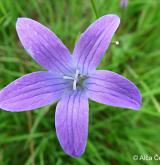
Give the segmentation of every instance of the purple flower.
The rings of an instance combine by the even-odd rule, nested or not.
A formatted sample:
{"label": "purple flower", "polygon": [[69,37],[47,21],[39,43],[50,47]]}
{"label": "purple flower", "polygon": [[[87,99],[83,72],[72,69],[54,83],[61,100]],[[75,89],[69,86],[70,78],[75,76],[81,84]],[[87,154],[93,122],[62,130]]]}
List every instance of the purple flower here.
{"label": "purple flower", "polygon": [[80,37],[79,41],[77,42],[73,52],[73,56],[56,35],[48,29],[39,23],[29,18],[20,18],[17,20],[16,27],[19,38],[23,46],[35,61],[44,67],[47,71],[41,71],[28,74],[16,80],[0,91],[0,108],[9,111],[15,112],[35,109],[52,103],[59,100],[56,108],[55,121],[56,132],[60,143],[65,152],[70,155],[77,157],[81,156],[85,149],[86,145],[88,130],[88,99],[107,105],[133,109],[138,110],[141,105],[141,98],[140,93],[135,85],[127,79],[116,73],[104,70],[96,70],[96,69],[111,41],[112,37],[119,25],[120,21],[118,16],[112,14],[103,16],[93,23]]}
{"label": "purple flower", "polygon": [[120,4],[121,8],[123,8],[127,7],[128,3],[128,0],[120,0]]}

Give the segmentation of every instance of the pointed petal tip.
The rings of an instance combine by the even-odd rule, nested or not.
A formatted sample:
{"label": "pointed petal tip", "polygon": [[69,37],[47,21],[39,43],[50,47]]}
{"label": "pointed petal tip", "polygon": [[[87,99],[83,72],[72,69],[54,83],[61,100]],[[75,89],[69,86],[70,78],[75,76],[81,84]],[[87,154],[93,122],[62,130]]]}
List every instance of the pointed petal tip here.
{"label": "pointed petal tip", "polygon": [[[141,109],[141,105],[142,103],[141,102],[142,102],[142,99],[141,99],[141,94],[139,96],[137,96],[138,99],[134,101],[134,104],[131,105],[129,106],[127,106],[123,108],[127,108],[127,109],[135,110],[137,111]],[[138,97],[139,97],[139,98]],[[122,107],[123,107],[123,106]]]}
{"label": "pointed petal tip", "polygon": [[16,21],[16,29],[19,25],[23,24],[26,20],[32,20],[30,18],[22,17],[18,17]]}
{"label": "pointed petal tip", "polygon": [[28,24],[30,24],[34,22],[36,22],[36,21],[30,18],[24,17],[18,17],[16,21],[16,29],[18,32],[18,29],[23,29],[25,25],[27,27],[28,26],[29,28]]}
{"label": "pointed petal tip", "polygon": [[120,23],[120,17],[118,15],[114,14],[107,14],[109,15],[105,15],[101,17],[112,17],[112,20],[113,18],[116,22],[118,26]]}
{"label": "pointed petal tip", "polygon": [[20,22],[26,20],[32,20],[32,19],[25,17],[18,17],[16,21],[16,22]]}
{"label": "pointed petal tip", "polygon": [[137,90],[137,104],[131,109],[136,110],[140,110],[142,105],[142,96],[140,91],[137,86],[134,85],[136,90]]}
{"label": "pointed petal tip", "polygon": [[120,17],[116,14],[112,13],[108,15],[120,21]]}
{"label": "pointed petal tip", "polygon": [[16,21],[16,28],[17,32],[18,30],[21,26],[25,18],[23,17],[18,17]]}
{"label": "pointed petal tip", "polygon": [[141,99],[140,102],[137,102],[139,103],[132,108],[134,110],[140,110],[141,108]]}
{"label": "pointed petal tip", "polygon": [[141,108],[141,103],[137,103],[139,104],[135,105],[129,109],[136,110],[140,110]]}
{"label": "pointed petal tip", "polygon": [[114,25],[116,28],[117,29],[120,23],[120,17],[117,15],[113,13],[112,15],[112,13],[110,14],[104,15],[98,18],[100,19],[97,20],[106,20],[110,19],[110,21],[113,21]]}
{"label": "pointed petal tip", "polygon": [[24,20],[24,17],[18,17],[16,20],[16,25],[20,23],[20,22]]}
{"label": "pointed petal tip", "polygon": [[19,27],[19,25],[22,18],[20,17],[18,17],[16,21],[16,31]]}
{"label": "pointed petal tip", "polygon": [[56,131],[57,137],[60,143],[62,150],[63,148],[64,153],[68,155],[69,156],[73,157],[74,158],[79,158],[84,154],[85,150],[85,148],[82,150],[78,152],[76,152],[68,148],[64,147],[62,143],[61,144],[61,140],[59,136],[58,135],[57,128]]}
{"label": "pointed petal tip", "polygon": [[74,158],[79,158],[83,155],[84,151],[79,153],[72,153],[64,151],[67,152],[65,153]]}
{"label": "pointed petal tip", "polygon": [[22,17],[17,17],[16,22],[16,23],[20,21],[20,20],[24,18]]}

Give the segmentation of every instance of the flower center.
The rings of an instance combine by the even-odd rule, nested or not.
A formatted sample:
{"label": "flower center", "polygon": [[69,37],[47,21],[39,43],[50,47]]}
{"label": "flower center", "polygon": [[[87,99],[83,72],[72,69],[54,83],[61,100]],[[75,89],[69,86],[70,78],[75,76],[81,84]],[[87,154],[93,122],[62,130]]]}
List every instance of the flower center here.
{"label": "flower center", "polygon": [[74,91],[75,89],[76,91],[77,87],[81,87],[83,83],[83,81],[88,77],[81,74],[80,73],[78,69],[76,69],[76,72],[74,76],[73,77],[71,76],[63,76],[63,79],[70,80],[74,81],[72,82],[73,84],[72,85]]}

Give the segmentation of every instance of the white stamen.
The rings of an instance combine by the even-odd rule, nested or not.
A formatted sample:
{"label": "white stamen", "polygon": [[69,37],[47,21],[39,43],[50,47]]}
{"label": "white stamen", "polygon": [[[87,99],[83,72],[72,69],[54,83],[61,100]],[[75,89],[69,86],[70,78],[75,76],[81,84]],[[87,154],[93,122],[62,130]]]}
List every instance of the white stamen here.
{"label": "white stamen", "polygon": [[75,79],[77,79],[78,78],[79,70],[76,70]]}
{"label": "white stamen", "polygon": [[63,76],[63,79],[69,80],[73,80],[73,90],[76,90],[77,86],[77,82],[79,81],[79,70],[76,70],[75,77],[67,76]]}
{"label": "white stamen", "polygon": [[79,70],[76,70],[76,72],[73,83],[73,90],[76,90],[76,86],[78,79]]}
{"label": "white stamen", "polygon": [[77,83],[76,79],[74,79],[73,84],[73,90],[76,90],[76,83]]}
{"label": "white stamen", "polygon": [[69,76],[63,76],[63,79],[70,80],[74,80],[74,78]]}

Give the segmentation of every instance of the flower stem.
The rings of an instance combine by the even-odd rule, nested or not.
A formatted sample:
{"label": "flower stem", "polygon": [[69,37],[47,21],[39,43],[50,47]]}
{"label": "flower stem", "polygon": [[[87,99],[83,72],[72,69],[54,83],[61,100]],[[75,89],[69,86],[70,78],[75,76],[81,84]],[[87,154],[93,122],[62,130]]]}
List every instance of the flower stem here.
{"label": "flower stem", "polygon": [[92,7],[93,10],[96,17],[97,19],[98,17],[98,12],[96,7],[95,2],[94,0],[90,0]]}
{"label": "flower stem", "polygon": [[[29,148],[31,156],[31,164],[34,165],[35,165],[34,154],[34,143],[33,139],[30,139],[29,142]],[[28,124],[28,128],[30,133],[31,133],[32,125],[32,113],[29,111],[27,111],[26,114],[27,114]]]}

